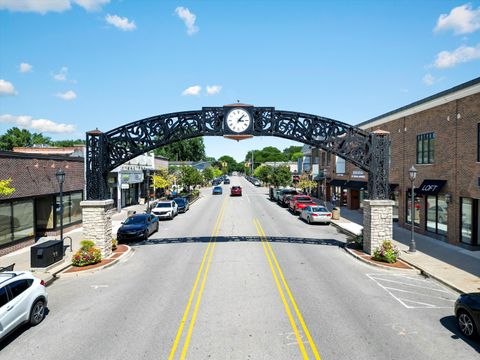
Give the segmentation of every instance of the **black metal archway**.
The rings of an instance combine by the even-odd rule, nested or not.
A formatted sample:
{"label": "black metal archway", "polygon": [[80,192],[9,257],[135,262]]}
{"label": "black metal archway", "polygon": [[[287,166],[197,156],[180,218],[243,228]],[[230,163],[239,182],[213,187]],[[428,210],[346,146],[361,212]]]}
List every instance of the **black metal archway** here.
{"label": "black metal archway", "polygon": [[389,191],[388,177],[389,173],[389,163],[388,154],[390,141],[388,133],[378,132],[372,133],[342,122],[320,116],[296,112],[277,110],[273,107],[258,107],[242,104],[235,104],[222,107],[204,107],[200,110],[188,111],[159,115],[130,123],[104,133],[98,130],[87,132],[86,174],[87,200],[103,200],[108,198],[107,176],[111,170],[137,156],[154,149],[177,141],[202,136],[217,136],[232,135],[225,124],[226,114],[233,108],[242,108],[247,110],[252,118],[252,125],[241,135],[266,136],[274,136],[289,139],[316,147],[341,157],[368,173],[368,190],[370,199],[388,199]]}

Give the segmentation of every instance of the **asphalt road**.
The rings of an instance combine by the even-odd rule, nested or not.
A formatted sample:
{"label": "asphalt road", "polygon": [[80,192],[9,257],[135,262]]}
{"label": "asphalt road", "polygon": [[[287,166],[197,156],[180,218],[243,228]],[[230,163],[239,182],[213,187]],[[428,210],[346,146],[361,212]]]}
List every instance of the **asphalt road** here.
{"label": "asphalt road", "polygon": [[[386,271],[371,267],[351,257],[341,247],[346,238],[332,226],[308,225],[268,199],[266,188],[256,188],[242,178],[232,177],[231,185],[224,185],[224,195],[211,196],[211,189],[204,189],[201,197],[186,214],[181,214],[172,221],[162,221],[158,232],[147,241],[133,244],[134,254],[112,267],[95,273],[60,279],[48,288],[50,300],[49,313],[44,322],[34,328],[24,327],[10,336],[1,345],[0,359],[63,359],[247,359],[473,359],[478,357],[480,346],[458,336],[451,310],[456,295],[435,282],[412,273]],[[244,188],[244,197],[228,197],[228,187],[238,184]]]}

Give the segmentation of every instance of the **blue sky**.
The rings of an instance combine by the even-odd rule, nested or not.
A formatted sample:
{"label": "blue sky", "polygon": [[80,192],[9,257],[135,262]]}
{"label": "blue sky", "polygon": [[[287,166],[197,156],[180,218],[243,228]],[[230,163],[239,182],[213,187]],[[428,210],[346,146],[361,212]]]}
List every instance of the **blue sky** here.
{"label": "blue sky", "polygon": [[[203,106],[220,106],[238,101],[261,106],[274,106],[279,109],[312,113],[355,124],[480,76],[480,1],[186,1],[164,0],[0,0],[0,133],[13,126],[20,126],[56,139],[83,138],[86,131],[96,128],[105,131],[142,118],[170,112],[199,109]],[[266,137],[236,142],[218,137],[205,138],[207,155],[217,157],[227,154],[243,161],[247,150],[273,145],[283,149],[294,142]]]}

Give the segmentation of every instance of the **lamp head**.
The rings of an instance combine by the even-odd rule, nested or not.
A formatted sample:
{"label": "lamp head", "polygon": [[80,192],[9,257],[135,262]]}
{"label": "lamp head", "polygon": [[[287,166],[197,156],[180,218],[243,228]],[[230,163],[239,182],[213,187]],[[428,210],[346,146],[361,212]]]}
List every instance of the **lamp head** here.
{"label": "lamp head", "polygon": [[59,168],[58,170],[57,168],[56,175],[55,173],[58,182],[61,184],[63,184],[65,179],[65,171],[64,173],[63,169]]}
{"label": "lamp head", "polygon": [[416,178],[417,171],[413,165],[409,170],[409,179],[412,181],[414,181]]}

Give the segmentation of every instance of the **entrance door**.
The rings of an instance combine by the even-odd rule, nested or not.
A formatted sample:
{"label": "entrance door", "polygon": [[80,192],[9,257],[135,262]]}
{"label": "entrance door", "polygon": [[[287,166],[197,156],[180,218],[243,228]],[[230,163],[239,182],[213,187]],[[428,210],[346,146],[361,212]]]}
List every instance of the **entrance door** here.
{"label": "entrance door", "polygon": [[36,234],[41,236],[45,234],[49,230],[54,230],[54,202],[53,204],[54,197],[50,196],[43,196],[35,199],[36,225],[35,223],[36,230]]}
{"label": "entrance door", "polygon": [[351,189],[350,192],[350,196],[351,200],[350,205],[350,209],[354,210],[355,209],[359,209],[360,207],[360,191],[358,190]]}

